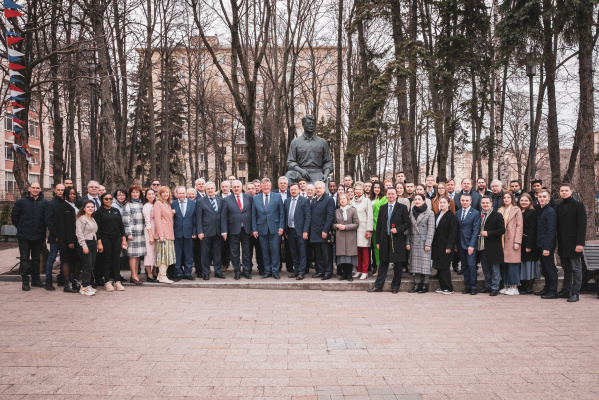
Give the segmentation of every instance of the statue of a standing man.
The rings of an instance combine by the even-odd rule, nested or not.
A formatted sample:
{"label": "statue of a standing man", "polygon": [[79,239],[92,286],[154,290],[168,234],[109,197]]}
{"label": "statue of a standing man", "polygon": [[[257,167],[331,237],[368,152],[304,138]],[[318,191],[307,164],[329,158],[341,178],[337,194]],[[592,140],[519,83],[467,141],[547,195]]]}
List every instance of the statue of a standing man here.
{"label": "statue of a standing man", "polygon": [[296,182],[302,178],[306,179],[310,184],[319,181],[327,182],[329,174],[333,171],[334,166],[327,141],[319,137],[315,133],[316,121],[314,116],[307,115],[302,118],[302,124],[304,131],[303,135],[296,138],[291,142],[287,163],[288,172],[286,176],[291,183]]}

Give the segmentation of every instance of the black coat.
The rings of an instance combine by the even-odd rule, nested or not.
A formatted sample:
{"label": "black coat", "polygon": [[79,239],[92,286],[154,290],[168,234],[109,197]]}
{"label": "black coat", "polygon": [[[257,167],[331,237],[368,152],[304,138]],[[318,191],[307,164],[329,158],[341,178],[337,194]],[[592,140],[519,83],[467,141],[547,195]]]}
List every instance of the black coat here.
{"label": "black coat", "polygon": [[406,247],[406,235],[403,233],[408,230],[411,224],[407,207],[400,203],[396,202],[393,209],[390,222],[392,227],[395,226],[397,233],[393,235],[393,246],[390,242],[391,238],[387,233],[388,209],[388,203],[381,206],[379,210],[377,222],[376,235],[376,244],[379,245],[379,258],[381,263],[396,263],[405,262],[407,258]]}
{"label": "black coat", "polygon": [[[480,231],[486,231],[488,236],[484,237],[484,250],[486,263],[490,265],[500,264],[504,262],[504,257],[502,240],[502,236],[505,232],[505,225],[503,215],[498,212],[493,211],[488,216],[483,227],[482,225]],[[482,251],[481,248],[479,240],[479,251]]]}
{"label": "black coat", "polygon": [[556,234],[557,216],[555,211],[549,204],[543,208],[539,208],[537,219],[537,248],[540,250],[547,250],[551,251],[555,250],[556,244]]}
{"label": "black coat", "polygon": [[14,205],[12,211],[11,216],[13,224],[17,229],[17,239],[38,240],[46,238],[46,229],[45,214],[48,201],[43,198],[43,194],[41,192],[36,200],[28,194],[24,197],[17,200]]}
{"label": "black coat", "polygon": [[52,200],[48,204],[46,207],[45,218],[46,225],[49,231],[48,240],[48,244],[57,243],[57,236],[54,218],[57,212],[62,206],[66,204],[65,200],[60,197],[54,196]]}
{"label": "black coat", "polygon": [[[433,238],[431,254],[433,262],[433,268],[442,269],[449,269],[453,260],[457,237],[458,227],[458,221],[456,216],[451,211],[447,211],[443,216],[436,227],[434,236]],[[435,217],[435,223],[438,217],[438,213]],[[448,248],[450,253],[445,253]]]}
{"label": "black coat", "polygon": [[326,241],[322,237],[322,233],[324,232],[330,235],[331,230],[335,219],[335,204],[333,199],[329,195],[324,194],[315,202],[313,197],[310,204],[311,210],[311,219],[309,239],[311,243],[321,243]]}
{"label": "black coat", "polygon": [[[537,228],[537,212],[534,208],[523,211],[523,235],[521,247],[521,261],[523,262],[539,260],[539,252],[536,244]],[[526,252],[526,248],[531,249],[531,252]]]}
{"label": "black coat", "polygon": [[77,261],[78,257],[74,249],[69,249],[69,243],[74,245],[77,243],[76,232],[76,227],[75,223],[76,219],[76,213],[73,207],[67,203],[65,201],[62,206],[54,213],[54,224],[56,231],[61,258],[61,262],[68,262],[72,263]]}
{"label": "black coat", "polygon": [[580,257],[582,253],[577,253],[574,248],[579,245],[584,246],[586,237],[587,219],[585,207],[582,203],[576,200],[572,199],[566,211],[564,213],[564,204],[560,203],[556,208],[557,220],[557,232],[558,254],[561,257],[571,258]]}

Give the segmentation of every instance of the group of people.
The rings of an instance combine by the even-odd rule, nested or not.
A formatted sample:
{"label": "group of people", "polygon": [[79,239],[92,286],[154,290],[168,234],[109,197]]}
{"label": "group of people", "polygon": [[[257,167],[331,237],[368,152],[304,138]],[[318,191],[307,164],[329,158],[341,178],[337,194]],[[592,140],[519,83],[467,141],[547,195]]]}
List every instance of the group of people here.
{"label": "group of people", "polygon": [[[194,280],[193,267],[201,279],[210,280],[212,266],[215,278],[225,279],[223,272],[232,264],[235,279],[252,279],[254,254],[260,277],[280,279],[283,260],[291,279],[302,280],[314,269],[313,278],[332,279],[335,263],[340,280],[366,279],[371,272],[377,279],[369,292],[382,292],[389,267],[393,264],[392,293],[398,293],[404,269],[414,276],[414,286],[409,293],[428,293],[432,269],[437,269],[438,293],[453,294],[451,268],[464,276],[465,294],[533,294],[533,285],[543,272],[546,287],[534,293],[544,299],[567,298],[569,302],[578,301],[582,278],[580,258],[585,241],[586,215],[584,205],[572,198],[573,186],[565,182],[559,189],[561,200],[557,205],[539,180],[533,181],[533,192],[522,192],[518,181],[511,181],[509,190],[504,190],[502,181],[494,180],[489,191],[483,178],[479,179],[475,190],[470,179],[461,179],[461,191],[455,191],[455,180],[436,183],[434,175],[426,177],[424,185],[408,182],[400,171],[394,179],[381,181],[375,175],[367,182],[355,182],[348,174],[341,183],[299,180],[289,185],[287,177],[280,177],[274,190],[268,178],[248,182],[245,186],[232,175],[218,186],[201,178],[195,181],[195,188],[176,187],[174,193],[155,179],[147,189],[136,185],[109,193],[97,181],[89,181],[85,195],[81,198],[69,180],[55,186],[53,200],[45,201],[38,183],[32,183],[26,196],[16,201],[12,211],[12,220],[17,229],[23,291],[32,286],[55,290],[52,281],[52,266],[60,252],[61,271],[57,280],[65,291],[92,296],[101,285],[108,292],[124,290],[120,264],[129,263],[132,284],[143,285],[140,275],[142,258],[147,282],[171,283],[181,280]],[[46,238],[50,246],[44,285],[40,278],[40,254]],[[559,293],[554,253],[557,247],[564,274],[564,285]],[[477,263],[482,265],[485,286],[480,292],[477,285]]]}

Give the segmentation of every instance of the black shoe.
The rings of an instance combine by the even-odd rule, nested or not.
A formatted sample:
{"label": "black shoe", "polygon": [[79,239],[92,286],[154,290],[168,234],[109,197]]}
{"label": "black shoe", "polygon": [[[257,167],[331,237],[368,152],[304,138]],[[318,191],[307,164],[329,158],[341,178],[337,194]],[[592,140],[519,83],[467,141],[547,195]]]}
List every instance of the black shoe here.
{"label": "black shoe", "polygon": [[31,282],[31,286],[34,287],[43,288],[45,287],[43,283],[41,281],[39,277],[40,276],[32,276]]}
{"label": "black shoe", "polygon": [[55,289],[55,287],[53,285],[51,280],[47,280],[45,284],[45,289],[49,291],[54,291]]}
{"label": "black shoe", "polygon": [[463,290],[462,293],[463,294],[468,294],[472,291],[471,290],[470,288],[467,288]]}
{"label": "black shoe", "polygon": [[433,279],[438,280],[439,278],[438,274],[436,275],[432,275],[431,274],[430,279]]}
{"label": "black shoe", "polygon": [[184,278],[182,277],[174,277],[174,279],[171,279],[175,282],[178,282],[182,280]]}
{"label": "black shoe", "polygon": [[153,277],[147,276],[146,281],[150,283],[157,283],[158,281],[157,279],[152,276]]}
{"label": "black shoe", "polygon": [[346,278],[345,274],[341,274],[341,276],[337,279],[340,281],[347,280],[347,276]]}
{"label": "black shoe", "polygon": [[564,298],[568,299],[573,295],[568,291],[563,290],[558,293],[558,298]]}
{"label": "black shoe", "polygon": [[[493,296],[497,296],[498,294],[498,290],[492,290],[488,293],[491,293],[488,295]],[[482,291],[481,292],[482,294]]]}
{"label": "black shoe", "polygon": [[374,287],[372,288],[367,290],[367,292],[371,293],[376,292],[382,292],[382,289],[381,289]]}
{"label": "black shoe", "polygon": [[416,283],[414,287],[412,289],[408,290],[408,293],[417,293],[422,288],[420,283]]}
{"label": "black shoe", "polygon": [[572,294],[572,296],[570,296],[567,300],[567,302],[578,302],[579,300],[579,295],[577,294]]}
{"label": "black shoe", "polygon": [[318,274],[313,274],[312,277],[315,278],[321,278],[325,275],[322,273],[316,273]]}
{"label": "black shoe", "polygon": [[300,275],[299,274],[298,272],[292,272],[294,273],[290,273],[288,276],[288,278],[295,278]]}
{"label": "black shoe", "polygon": [[297,275],[296,280],[303,280],[305,276],[303,275],[305,274],[298,274],[298,277]]}
{"label": "black shoe", "polygon": [[57,286],[65,286],[65,281],[64,276],[60,275],[58,275],[57,278]]}
{"label": "black shoe", "polygon": [[554,293],[547,293],[543,295],[540,297],[543,299],[559,299],[558,294]]}
{"label": "black shoe", "polygon": [[203,280],[208,280],[210,279],[209,274],[204,274],[203,276]]}
{"label": "black shoe", "polygon": [[534,295],[538,296],[542,296],[547,294],[549,292],[545,289],[540,290],[542,291],[534,292]]}
{"label": "black shoe", "polygon": [[264,279],[268,278],[272,276],[272,274],[271,274],[266,273],[262,275],[262,279]]}
{"label": "black shoe", "polygon": [[259,275],[263,275],[265,274],[265,270],[264,269],[260,269],[259,267],[258,272]]}
{"label": "black shoe", "polygon": [[79,282],[75,279],[74,278],[71,282],[71,285],[73,289],[76,293],[79,293],[79,291],[81,288],[81,286]]}
{"label": "black shoe", "polygon": [[470,295],[477,295],[478,292],[477,289],[473,289],[470,291]]}
{"label": "black shoe", "polygon": [[22,277],[22,290],[25,291],[30,291],[30,283],[28,275],[27,277]]}
{"label": "black shoe", "polygon": [[244,278],[248,279],[252,279],[252,277],[250,273],[244,273],[242,274]]}
{"label": "black shoe", "polygon": [[423,285],[418,292],[419,293],[427,293],[429,290],[429,284],[423,284]]}
{"label": "black shoe", "polygon": [[491,293],[492,291],[492,289],[488,288],[484,287],[486,288],[484,288],[478,292],[482,293]]}
{"label": "black shoe", "polygon": [[393,294],[397,294],[399,291],[399,289],[392,289],[391,292]]}
{"label": "black shoe", "polygon": [[192,281],[196,280],[194,279],[196,278],[190,275],[185,275],[184,274],[183,279]]}
{"label": "black shoe", "polygon": [[78,293],[79,291],[73,288],[73,286],[72,282],[67,282],[64,286],[63,292],[68,293]]}
{"label": "black shoe", "polygon": [[280,275],[278,274],[273,274],[273,276],[272,274],[273,278],[278,280],[279,278],[280,280]]}
{"label": "black shoe", "polygon": [[457,271],[457,275],[463,275],[463,271],[462,270],[458,270],[460,271]]}
{"label": "black shoe", "polygon": [[321,280],[328,280],[332,278],[332,274],[329,274],[322,276]]}
{"label": "black shoe", "polygon": [[236,280],[240,280],[240,276],[241,276],[240,272],[236,271],[234,275],[234,279]]}
{"label": "black shoe", "polygon": [[292,273],[296,272],[295,271],[293,267],[292,267],[288,269],[287,268],[287,272]]}
{"label": "black shoe", "polygon": [[215,273],[215,277],[221,279],[225,279],[225,277],[222,273],[218,274]]}

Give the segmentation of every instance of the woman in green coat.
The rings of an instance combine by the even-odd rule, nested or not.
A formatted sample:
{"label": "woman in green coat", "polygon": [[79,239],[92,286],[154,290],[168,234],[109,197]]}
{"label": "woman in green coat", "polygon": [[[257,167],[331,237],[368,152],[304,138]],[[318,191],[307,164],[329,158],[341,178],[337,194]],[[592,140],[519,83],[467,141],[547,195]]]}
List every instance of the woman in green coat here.
{"label": "woman in green coat", "polygon": [[373,204],[373,233],[372,240],[373,246],[370,246],[373,250],[376,266],[376,270],[372,276],[378,276],[378,267],[380,266],[379,251],[374,244],[376,243],[376,228],[378,215],[380,207],[388,202],[385,193],[385,189],[380,181],[375,181],[372,185],[371,196],[371,200]]}

